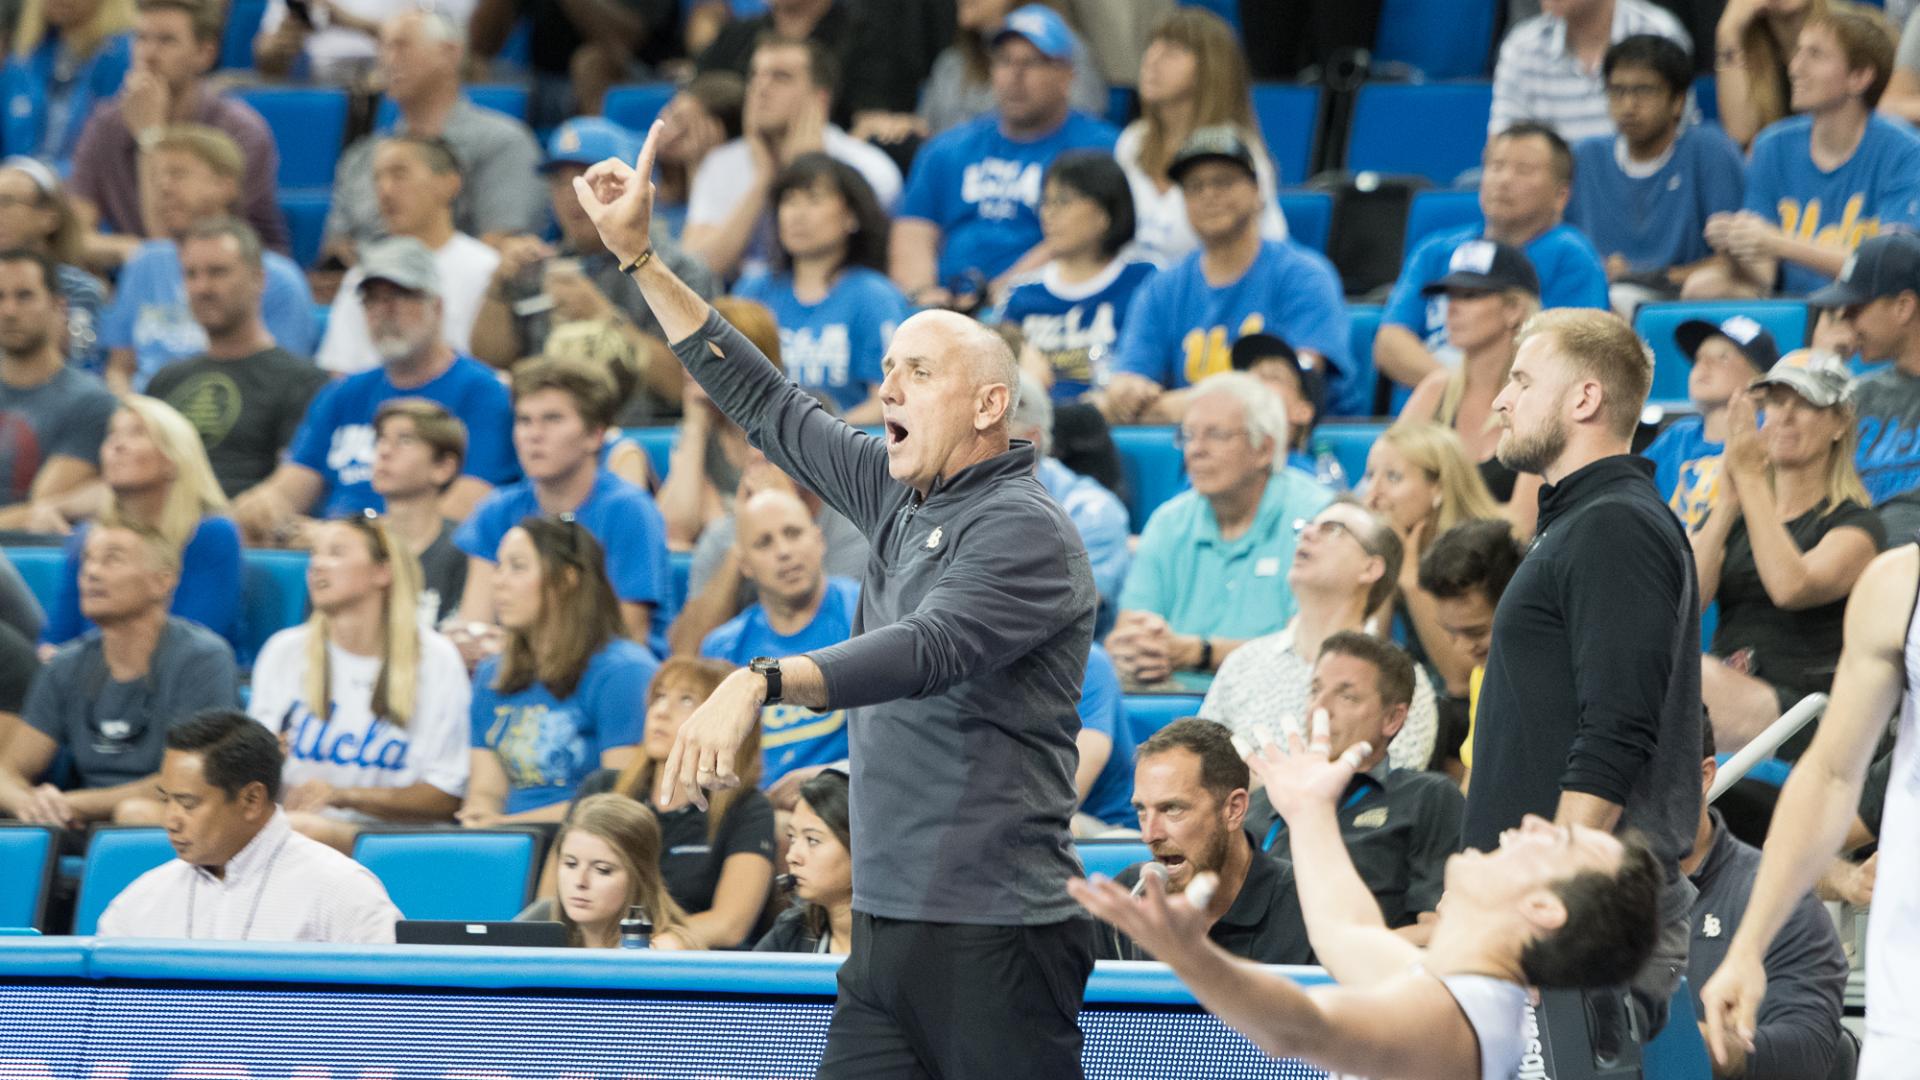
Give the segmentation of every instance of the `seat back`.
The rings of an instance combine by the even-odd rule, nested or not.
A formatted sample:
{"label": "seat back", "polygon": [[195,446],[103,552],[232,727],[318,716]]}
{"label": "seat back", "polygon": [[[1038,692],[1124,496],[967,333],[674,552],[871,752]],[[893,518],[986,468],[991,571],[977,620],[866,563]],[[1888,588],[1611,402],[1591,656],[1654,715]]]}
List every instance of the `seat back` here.
{"label": "seat back", "polygon": [[1434,233],[1470,224],[1479,225],[1483,222],[1477,190],[1431,189],[1416,193],[1410,206],[1404,234],[1403,259],[1415,249],[1422,240]]}
{"label": "seat back", "polygon": [[1645,1080],[1680,1080],[1713,1075],[1706,1045],[1700,1034],[1692,989],[1684,975],[1670,1000],[1668,1018],[1662,1031],[1645,1046],[1642,1052],[1642,1068]]}
{"label": "seat back", "polygon": [[677,91],[672,82],[621,84],[610,89],[604,97],[603,117],[635,132],[644,134]]}
{"label": "seat back", "polygon": [[354,857],[379,877],[394,904],[407,919],[509,921],[529,903],[538,871],[539,837],[533,829],[450,829],[362,832],[355,842]]}
{"label": "seat back", "polygon": [[0,822],[0,929],[41,929],[57,856],[57,847],[53,831],[47,826]]}
{"label": "seat back", "polygon": [[1367,456],[1374,442],[1389,425],[1385,422],[1344,422],[1319,425],[1313,431],[1313,443],[1316,448],[1323,446],[1334,454],[1345,474],[1348,486],[1356,486],[1365,472]]}
{"label": "seat back", "polygon": [[62,548],[55,546],[8,546],[5,553],[21,576],[24,582],[44,611],[51,611],[57,598],[60,579],[64,571],[65,557]]}
{"label": "seat back", "polygon": [[301,87],[259,86],[237,89],[234,94],[257,111],[269,125],[279,150],[278,186],[282,188],[330,187],[345,138],[348,116],[348,97],[345,90],[337,87]]}
{"label": "seat back", "polygon": [[1466,82],[1415,84],[1367,83],[1357,92],[1346,160],[1348,170],[1424,176],[1442,186],[1450,185],[1462,172],[1479,165],[1491,108],[1491,83],[1474,81]]}
{"label": "seat back", "polygon": [[308,557],[306,552],[251,549],[243,554],[243,630],[238,659],[242,667],[250,667],[260,648],[273,633],[304,621],[307,611],[306,572]]}
{"label": "seat back", "polygon": [[1369,418],[1374,415],[1378,381],[1373,355],[1373,344],[1382,315],[1381,305],[1347,304],[1349,324],[1349,361],[1353,369],[1353,377],[1342,381],[1336,391],[1331,391],[1321,420],[1332,418]]}
{"label": "seat back", "polygon": [[1654,351],[1654,371],[1649,401],[1657,403],[1685,403],[1691,364],[1674,339],[1674,331],[1681,323],[1698,318],[1716,324],[1736,315],[1745,315],[1762,324],[1774,337],[1782,353],[1804,346],[1809,333],[1809,311],[1805,302],[1792,300],[1742,300],[1734,301],[1688,301],[1643,304],[1635,313],[1634,328]]}
{"label": "seat back", "polygon": [[669,425],[623,428],[622,434],[635,440],[645,453],[656,477],[663,481],[667,474],[673,448],[678,436],[678,426]]}
{"label": "seat back", "polygon": [[1147,845],[1136,840],[1104,840],[1092,839],[1075,841],[1075,848],[1087,875],[1101,873],[1112,879],[1129,866],[1151,860],[1153,856]]}
{"label": "seat back", "polygon": [[141,875],[174,859],[176,854],[163,829],[155,827],[108,826],[97,828],[90,838],[81,875],[72,931],[77,935],[95,934],[99,919],[115,897]]}
{"label": "seat back", "polygon": [[1326,252],[1333,214],[1333,197],[1325,191],[1284,191],[1279,196],[1280,209],[1287,224],[1289,237],[1297,243],[1322,253]]}
{"label": "seat back", "polygon": [[1479,0],[1385,0],[1380,14],[1373,56],[1375,63],[1401,63],[1416,69],[1428,79],[1476,78],[1487,71],[1499,5]]}
{"label": "seat back", "polygon": [[[283,189],[279,194],[279,203],[288,223],[293,259],[301,268],[312,268],[317,262],[323,239],[325,219],[330,209],[331,189],[325,188]],[[331,310],[326,305],[321,310]]]}
{"label": "seat back", "polygon": [[1309,174],[1321,109],[1321,93],[1319,85],[1260,83],[1252,87],[1253,108],[1262,136],[1275,163],[1281,185],[1299,185]]}
{"label": "seat back", "polygon": [[218,67],[246,71],[254,67],[253,40],[257,34],[267,5],[265,0],[233,0],[228,9],[228,14],[222,38]]}
{"label": "seat back", "polygon": [[1123,707],[1134,744],[1138,746],[1174,720],[1197,715],[1203,700],[1200,696],[1177,694],[1129,694],[1123,696]]}
{"label": "seat back", "polygon": [[1119,457],[1127,491],[1130,531],[1139,533],[1155,509],[1187,487],[1182,454],[1174,442],[1174,429],[1169,425],[1115,426],[1110,432]]}

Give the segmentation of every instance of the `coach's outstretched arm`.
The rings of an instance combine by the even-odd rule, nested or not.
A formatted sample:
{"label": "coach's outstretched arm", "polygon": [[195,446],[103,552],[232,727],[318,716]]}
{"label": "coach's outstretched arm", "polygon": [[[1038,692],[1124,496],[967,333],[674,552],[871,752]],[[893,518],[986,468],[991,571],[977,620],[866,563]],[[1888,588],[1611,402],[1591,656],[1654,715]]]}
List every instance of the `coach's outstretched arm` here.
{"label": "coach's outstretched arm", "polygon": [[1879,556],[1865,570],[1847,606],[1843,649],[1833,683],[1832,699],[1811,743],[1784,785],[1746,912],[1721,965],[1700,991],[1710,1047],[1718,1061],[1728,1061],[1727,1048],[1736,1040],[1751,1049],[1760,1004],[1766,992],[1765,953],[1801,897],[1811,889],[1839,849],[1856,812],[1864,780],[1879,739],[1900,700],[1904,684],[1905,636],[1920,580],[1920,549],[1908,544]]}
{"label": "coach's outstretched arm", "polygon": [[681,362],[719,408],[778,467],[801,482],[865,532],[871,528],[887,494],[887,455],[882,443],[839,421],[779,372],[753,345],[651,253],[650,228],[654,190],[650,179],[663,124],[655,122],[634,166],[613,158],[602,161],[574,181],[576,194],[605,244],[631,274]]}

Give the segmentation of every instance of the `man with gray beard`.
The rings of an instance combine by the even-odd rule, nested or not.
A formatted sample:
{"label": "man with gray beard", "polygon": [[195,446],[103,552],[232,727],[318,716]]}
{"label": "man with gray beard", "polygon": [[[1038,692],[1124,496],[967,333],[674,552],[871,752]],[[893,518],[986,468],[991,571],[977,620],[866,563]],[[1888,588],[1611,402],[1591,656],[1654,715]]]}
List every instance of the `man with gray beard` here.
{"label": "man with gray beard", "polygon": [[[1474,771],[1463,832],[1464,846],[1488,850],[1529,814],[1610,831],[1632,828],[1644,834],[1665,875],[1661,940],[1630,988],[1648,1038],[1664,1024],[1668,998],[1685,968],[1692,887],[1677,865],[1691,849],[1698,812],[1701,727],[1698,584],[1689,539],[1655,488],[1652,462],[1631,454],[1631,442],[1651,381],[1651,355],[1626,323],[1605,311],[1560,308],[1534,317],[1524,329],[1508,383],[1493,404],[1503,431],[1496,454],[1510,468],[1542,476],[1538,534],[1497,607],[1473,742]],[[1619,1017],[1623,995],[1600,993],[1593,1004],[1600,1015]]]}

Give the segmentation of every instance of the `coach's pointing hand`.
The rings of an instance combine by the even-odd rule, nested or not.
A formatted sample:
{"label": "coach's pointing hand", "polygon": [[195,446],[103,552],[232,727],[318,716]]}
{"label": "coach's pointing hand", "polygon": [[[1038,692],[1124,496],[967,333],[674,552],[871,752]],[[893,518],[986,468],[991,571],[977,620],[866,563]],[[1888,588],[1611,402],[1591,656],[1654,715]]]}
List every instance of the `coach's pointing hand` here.
{"label": "coach's pointing hand", "polygon": [[705,790],[725,790],[737,786],[740,781],[734,767],[735,754],[760,720],[760,712],[767,693],[765,678],[746,669],[735,670],[680,727],[658,779],[655,802],[663,810],[677,809],[690,801],[704,812],[708,805]]}
{"label": "coach's pointing hand", "polygon": [[657,146],[664,124],[657,120],[651,126],[636,163],[631,166],[615,158],[604,159],[573,181],[576,194],[608,250],[618,258],[623,266],[631,263],[650,247],[650,224],[654,194],[652,177]]}

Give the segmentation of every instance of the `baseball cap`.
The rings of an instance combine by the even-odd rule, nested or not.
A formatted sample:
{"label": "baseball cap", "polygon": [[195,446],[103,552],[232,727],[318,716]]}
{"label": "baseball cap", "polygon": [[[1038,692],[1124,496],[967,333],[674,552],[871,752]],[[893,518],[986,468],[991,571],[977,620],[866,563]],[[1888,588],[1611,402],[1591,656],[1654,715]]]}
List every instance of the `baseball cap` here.
{"label": "baseball cap", "polygon": [[1775,385],[1784,386],[1793,390],[1816,408],[1827,408],[1845,401],[1850,397],[1853,380],[1845,363],[1833,354],[1808,349],[1799,349],[1788,353],[1763,376],[1750,384],[1750,390]]}
{"label": "baseball cap", "polygon": [[1820,307],[1841,307],[1864,304],[1878,298],[1896,295],[1903,291],[1920,291],[1920,237],[1910,233],[1891,233],[1864,240],[1847,259],[1836,281],[1808,296],[1808,303]]}
{"label": "baseball cap", "polygon": [[633,134],[623,127],[602,117],[588,117],[570,118],[552,132],[546,143],[546,159],[542,166],[543,173],[560,164],[592,165],[608,158],[615,158],[630,163],[637,157],[638,149]]}
{"label": "baseball cap", "polygon": [[1074,36],[1060,15],[1052,9],[1040,4],[1030,4],[1011,11],[993,37],[992,44],[996,45],[1011,35],[1025,39],[1045,56],[1056,62],[1072,63],[1074,48]]}
{"label": "baseball cap", "polygon": [[1421,288],[1422,295],[1434,295],[1455,288],[1495,292],[1518,289],[1537,297],[1540,291],[1537,273],[1527,256],[1517,247],[1490,240],[1468,240],[1455,248],[1449,260],[1447,274]]}
{"label": "baseball cap", "polygon": [[1271,334],[1255,333],[1242,336],[1232,346],[1230,354],[1231,370],[1248,372],[1263,361],[1282,361],[1295,373],[1302,392],[1313,406],[1316,416],[1323,412],[1326,389],[1324,377],[1321,372],[1303,363],[1295,350],[1284,340]]}
{"label": "baseball cap", "polygon": [[1240,166],[1250,176],[1256,176],[1253,152],[1236,127],[1222,124],[1196,128],[1176,153],[1168,168],[1169,178],[1178,184],[1186,171],[1196,164],[1209,160],[1224,160]]}
{"label": "baseball cap", "polygon": [[1722,335],[1732,342],[1758,372],[1768,372],[1780,359],[1780,353],[1774,337],[1755,320],[1745,315],[1735,315],[1716,325],[1710,321],[1697,319],[1684,321],[1674,329],[1674,340],[1690,362],[1694,361],[1697,352],[1710,337]]}
{"label": "baseball cap", "polygon": [[360,288],[375,280],[386,281],[410,291],[438,296],[440,292],[438,271],[432,252],[420,241],[412,237],[392,236],[374,242],[362,249],[359,267],[362,273]]}

